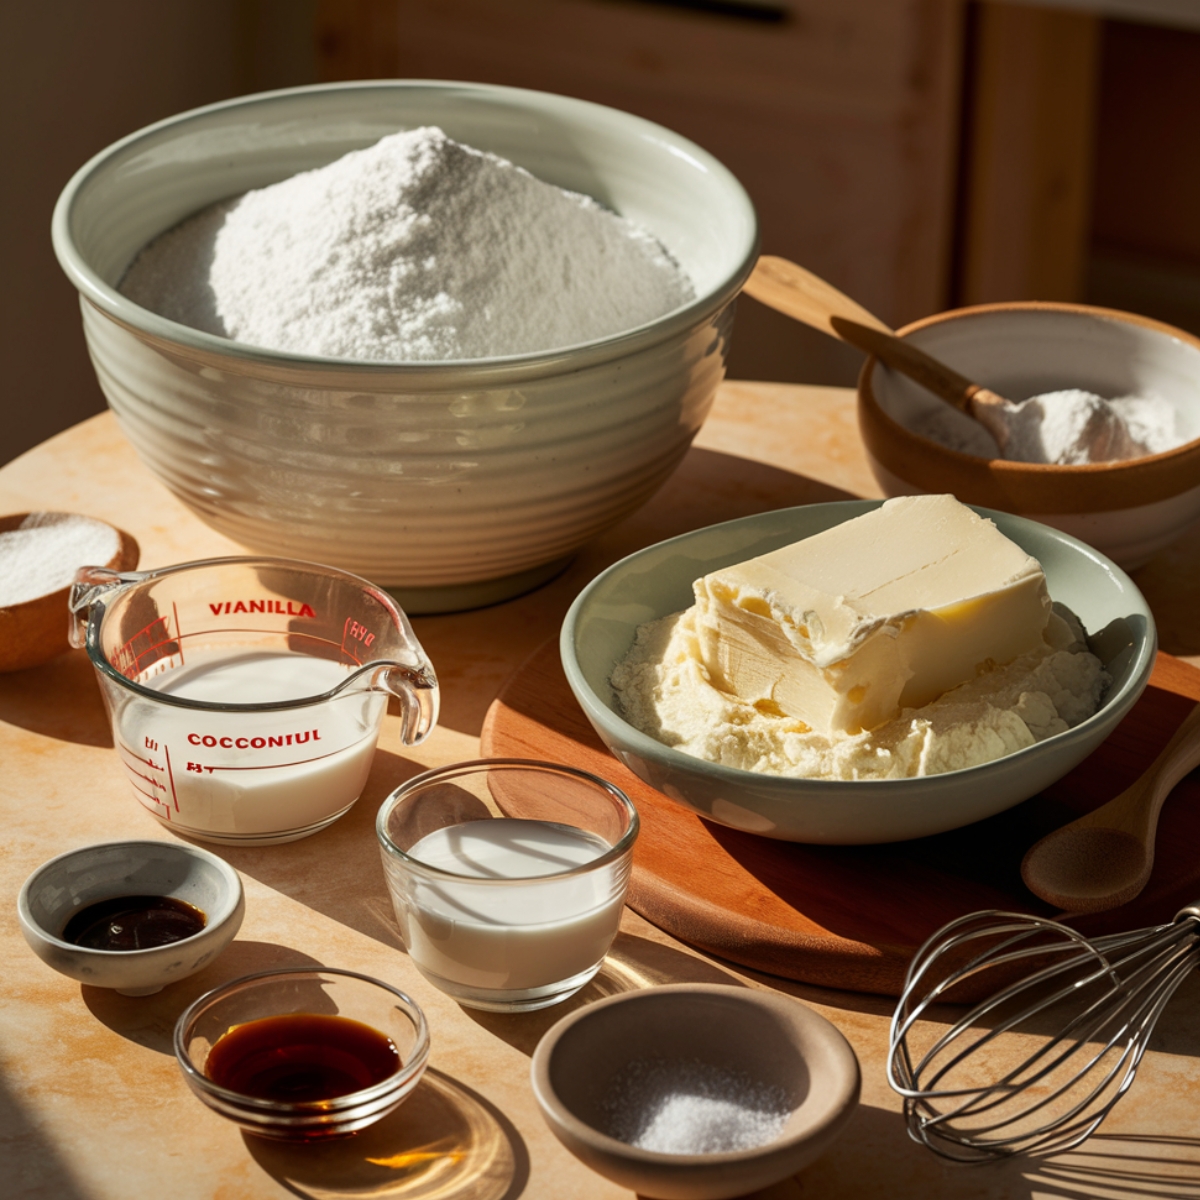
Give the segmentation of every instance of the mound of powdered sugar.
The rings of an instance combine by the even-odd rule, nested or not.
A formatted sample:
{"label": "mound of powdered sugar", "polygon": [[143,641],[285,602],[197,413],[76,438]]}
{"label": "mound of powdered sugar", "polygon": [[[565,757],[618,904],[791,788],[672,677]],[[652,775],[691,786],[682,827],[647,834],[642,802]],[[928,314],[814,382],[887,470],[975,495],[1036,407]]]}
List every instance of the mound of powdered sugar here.
{"label": "mound of powdered sugar", "polygon": [[910,423],[912,430],[957,451],[987,458],[1001,457],[1009,461],[1071,465],[1125,460],[1165,452],[1185,441],[1178,429],[1177,412],[1172,403],[1156,393],[1137,394],[1108,399],[1081,389],[1065,389],[1036,395],[1019,402],[1008,401],[992,410],[992,419],[1005,437],[1002,451],[991,434],[984,426],[947,405],[934,406]]}
{"label": "mound of powdered sugar", "polygon": [[504,159],[460,144],[435,127],[400,132],[324,166],[204,210],[145,246],[121,282],[120,290],[136,303],[175,321],[248,344],[301,354],[392,361],[424,361],[497,357],[559,348],[633,329],[695,298],[692,283],[652,234],[585,197],[543,182]]}

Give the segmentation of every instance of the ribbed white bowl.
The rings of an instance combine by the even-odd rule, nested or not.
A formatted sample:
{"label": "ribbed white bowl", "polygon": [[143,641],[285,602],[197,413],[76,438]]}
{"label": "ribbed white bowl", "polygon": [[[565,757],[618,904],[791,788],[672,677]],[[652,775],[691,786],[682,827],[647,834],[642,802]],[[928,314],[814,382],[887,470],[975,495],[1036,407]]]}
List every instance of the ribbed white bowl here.
{"label": "ribbed white bowl", "polygon": [[[409,612],[437,611],[500,600],[550,577],[581,544],[641,505],[674,470],[704,419],[724,370],[735,296],[754,262],[758,234],[753,207],[733,175],[698,147],[661,127],[612,109],[542,93],[465,84],[400,81],[329,85],[247,97],[177,116],[125,138],[86,164],[63,191],[54,216],[54,243],[61,265],[80,291],[85,334],[104,394],[143,462],[206,522],[253,550],[335,564],[393,589]],[[217,199],[316,167],[399,129],[434,123],[462,142],[500,154],[550,182],[585,193],[651,228],[694,279],[696,301],[625,334],[549,353],[500,359],[406,365],[299,356],[247,346],[176,324],[133,304],[115,290],[126,267],[146,241]]]}

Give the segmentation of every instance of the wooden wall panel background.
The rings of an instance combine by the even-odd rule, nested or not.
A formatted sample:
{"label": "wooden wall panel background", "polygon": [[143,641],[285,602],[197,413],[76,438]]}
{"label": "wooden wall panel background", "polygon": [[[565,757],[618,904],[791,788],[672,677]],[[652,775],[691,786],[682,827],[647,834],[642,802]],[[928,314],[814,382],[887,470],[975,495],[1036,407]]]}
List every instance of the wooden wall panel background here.
{"label": "wooden wall panel background", "polygon": [[[324,78],[398,77],[463,79],[523,86],[573,95],[627,109],[685,134],[717,156],[743,181],[758,207],[764,250],[796,259],[824,276],[891,323],[902,323],[945,307],[949,296],[958,143],[963,7],[961,0],[807,0],[755,6],[757,18],[625,0],[321,0],[318,19],[320,69]],[[746,300],[739,311],[730,370],[740,378],[852,383],[861,356]]]}
{"label": "wooden wall panel background", "polygon": [[961,252],[955,302],[969,304],[1019,299],[1082,300],[1086,278],[1102,21],[1090,14],[986,2],[977,6],[967,73],[964,188],[961,198]]}
{"label": "wooden wall panel background", "polygon": [[1116,20],[1106,23],[1097,131],[1097,145],[1087,299],[1148,314],[1200,334],[1200,156],[1196,146],[1200,114],[1200,30],[1157,27]]}

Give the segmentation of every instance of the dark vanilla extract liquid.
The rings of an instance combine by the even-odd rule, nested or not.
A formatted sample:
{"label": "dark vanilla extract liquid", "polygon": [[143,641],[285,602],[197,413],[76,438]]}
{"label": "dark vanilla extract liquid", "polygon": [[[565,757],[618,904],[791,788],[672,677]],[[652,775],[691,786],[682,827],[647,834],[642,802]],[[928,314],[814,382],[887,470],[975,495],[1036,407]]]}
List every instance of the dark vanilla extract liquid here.
{"label": "dark vanilla extract liquid", "polygon": [[139,895],[110,898],[85,907],[71,917],[62,933],[62,940],[90,949],[105,951],[128,951],[148,949],[180,941],[203,930],[207,922],[206,914],[199,909],[174,897]]}
{"label": "dark vanilla extract liquid", "polygon": [[325,1101],[372,1086],[395,1074],[402,1064],[393,1041],[375,1028],[345,1017],[317,1014],[293,1014],[257,1019],[234,1027],[218,1039],[208,1054],[203,1073],[217,1085],[248,1096],[284,1103]]}

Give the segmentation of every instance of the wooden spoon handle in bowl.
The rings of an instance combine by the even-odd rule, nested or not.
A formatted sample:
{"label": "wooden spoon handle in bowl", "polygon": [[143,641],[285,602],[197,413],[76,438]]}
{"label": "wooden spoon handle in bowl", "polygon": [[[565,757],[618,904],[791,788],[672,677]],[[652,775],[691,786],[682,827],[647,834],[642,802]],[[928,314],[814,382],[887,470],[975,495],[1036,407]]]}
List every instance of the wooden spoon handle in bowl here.
{"label": "wooden spoon handle in bowl", "polygon": [[882,321],[819,277],[784,258],[761,255],[743,291],[768,306],[877,357],[888,366],[910,378],[956,408],[978,419],[996,436],[991,424],[983,416],[989,406],[1005,404],[1004,399],[899,337]]}
{"label": "wooden spoon handle in bowl", "polygon": [[894,338],[894,332],[879,319],[821,278],[792,262],[776,256],[762,255],[758,260],[743,290],[757,300],[795,319],[834,337],[843,337],[831,323],[836,316]]}

